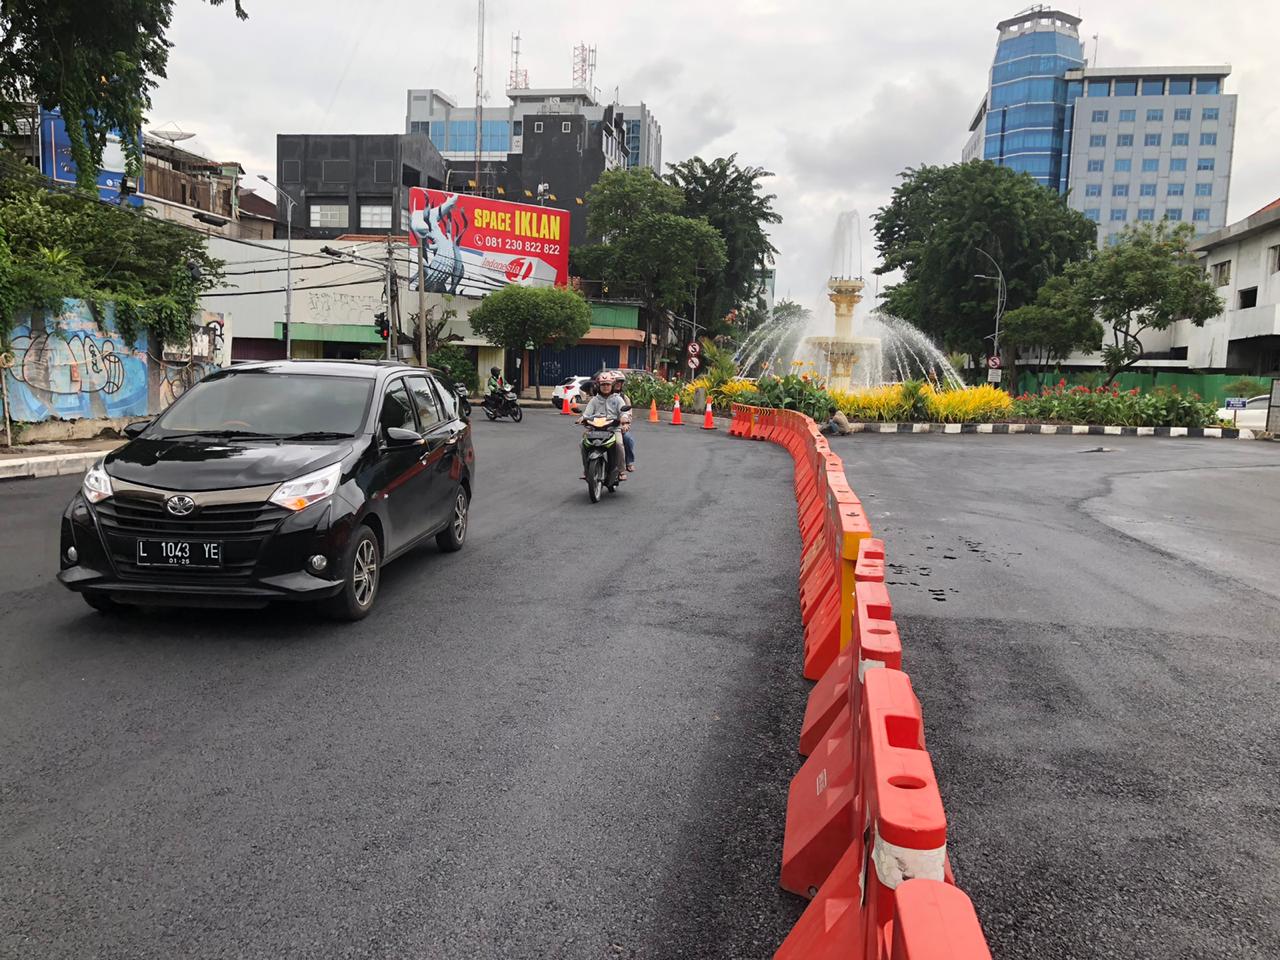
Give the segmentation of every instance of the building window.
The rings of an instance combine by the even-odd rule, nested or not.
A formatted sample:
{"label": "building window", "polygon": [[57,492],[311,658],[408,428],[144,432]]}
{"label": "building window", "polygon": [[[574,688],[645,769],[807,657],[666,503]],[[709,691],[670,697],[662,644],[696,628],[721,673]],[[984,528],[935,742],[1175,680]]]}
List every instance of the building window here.
{"label": "building window", "polygon": [[1092,122],[1097,123],[1104,123],[1108,122],[1109,115],[1109,111],[1105,110],[1094,110],[1092,113]]}
{"label": "building window", "polygon": [[1147,122],[1163,122],[1164,117],[1164,113],[1163,109],[1148,109],[1146,117]]}
{"label": "building window", "polygon": [[1102,172],[1104,168],[1104,161],[1101,159],[1090,159],[1087,163],[1087,172]]}
{"label": "building window", "polygon": [[1128,158],[1117,158],[1115,162],[1115,172],[1127,172],[1131,171],[1132,161]]}
{"label": "building window", "polygon": [[1184,196],[1185,184],[1181,183],[1169,183],[1167,189],[1167,196]]}
{"label": "building window", "polygon": [[1219,108],[1215,107],[1208,107],[1203,109],[1202,114],[1202,121],[1217,121],[1219,118]]}
{"label": "building window", "polygon": [[1084,211],[1084,216],[1088,219],[1094,222],[1100,222],[1100,208],[1094,208],[1086,208]]}
{"label": "building window", "polygon": [[1088,97],[1105,97],[1110,95],[1110,80],[1090,80],[1088,83]]}
{"label": "building window", "polygon": [[1086,187],[1086,197],[1100,197],[1102,192],[1101,184],[1088,184]]}
{"label": "building window", "polygon": [[1127,220],[1127,210],[1123,208],[1119,208],[1110,210],[1110,220],[1114,222],[1122,222]]}
{"label": "building window", "polygon": [[351,177],[350,161],[342,158],[337,160],[323,160],[322,165],[322,180],[327,183],[346,183],[350,181]]}
{"label": "building window", "polygon": [[1239,309],[1249,309],[1257,306],[1258,294],[1257,286],[1240,290],[1238,296],[1238,303]]}
{"label": "building window", "polygon": [[1129,185],[1117,183],[1113,185],[1112,196],[1115,197],[1127,197],[1129,194]]}
{"label": "building window", "polygon": [[1172,96],[1182,96],[1191,94],[1191,80],[1188,78],[1171,78],[1169,82],[1169,94]]}
{"label": "building window", "polygon": [[1157,194],[1157,185],[1154,183],[1144,183],[1140,185],[1140,191],[1139,195],[1143,197],[1155,197]]}
{"label": "building window", "polygon": [[1146,222],[1155,221],[1155,212],[1153,208],[1143,208],[1138,211],[1138,220]]}
{"label": "building window", "polygon": [[1147,158],[1142,161],[1142,171],[1147,173],[1154,172],[1158,172],[1159,168],[1159,162],[1158,158]]}
{"label": "building window", "polygon": [[517,120],[512,122],[512,136],[523,136],[523,121]]}
{"label": "building window", "polygon": [[1195,208],[1193,212],[1193,222],[1208,222],[1210,218],[1210,212],[1209,208]]}
{"label": "building window", "polygon": [[1227,286],[1230,282],[1231,272],[1231,261],[1227,260],[1211,265],[1210,271],[1213,284],[1217,287]]}
{"label": "building window", "polygon": [[1177,108],[1174,112],[1174,121],[1190,121],[1191,117],[1191,108]]}
{"label": "building window", "polygon": [[1202,132],[1200,136],[1200,146],[1216,146],[1217,142],[1217,136],[1216,132]]}
{"label": "building window", "polygon": [[1176,147],[1189,145],[1189,134],[1185,132],[1175,132],[1172,136],[1172,145]]}
{"label": "building window", "polygon": [[1210,182],[1206,183],[1197,183],[1195,186],[1195,196],[1202,197],[1212,196],[1213,190],[1213,184]]}
{"label": "building window", "polygon": [[1219,78],[1210,78],[1202,77],[1197,79],[1196,87],[1198,95],[1216,95],[1220,93],[1221,85]]}
{"label": "building window", "polygon": [[544,125],[542,121],[534,121],[534,133],[542,133]]}
{"label": "building window", "polygon": [[1215,168],[1215,158],[1211,157],[1202,157],[1197,160],[1197,171],[1213,171]]}
{"label": "building window", "polygon": [[1142,94],[1145,96],[1158,96],[1163,95],[1165,83],[1163,79],[1144,79],[1142,82]]}
{"label": "building window", "polygon": [[1123,123],[1130,122],[1134,122],[1136,119],[1136,111],[1132,109],[1124,109],[1119,112],[1119,122]]}
{"label": "building window", "polygon": [[1158,133],[1147,133],[1144,137],[1144,146],[1151,147],[1157,147],[1161,145],[1162,139],[1162,135]]}
{"label": "building window", "polygon": [[297,160],[283,160],[281,166],[281,179],[284,184],[296,184],[301,182],[301,161]]}
{"label": "building window", "polygon": [[572,121],[563,121],[562,124],[562,133],[567,134],[571,133],[572,129]]}
{"label": "building window", "polygon": [[362,204],[360,208],[360,228],[391,230],[392,225],[392,205]]}
{"label": "building window", "polygon": [[1116,142],[1117,147],[1132,147],[1134,138],[1132,134],[1118,134]]}
{"label": "building window", "polygon": [[1165,214],[1165,219],[1172,221],[1181,221],[1183,217],[1183,212],[1181,208],[1167,208]]}
{"label": "building window", "polygon": [[1089,147],[1105,147],[1106,145],[1107,139],[1105,134],[1094,134],[1090,136]]}
{"label": "building window", "polygon": [[349,207],[345,204],[334,204],[312,203],[309,208],[309,225],[314,228],[336,229],[341,228],[347,228],[349,223]]}
{"label": "building window", "polygon": [[1185,158],[1171,158],[1170,163],[1170,172],[1183,172],[1187,170],[1187,159]]}
{"label": "building window", "polygon": [[1132,96],[1136,96],[1138,91],[1138,80],[1129,80],[1117,79],[1114,84],[1114,95],[1118,97]]}
{"label": "building window", "polygon": [[1268,253],[1269,270],[1273,273],[1280,272],[1280,245],[1276,245],[1269,248]]}
{"label": "building window", "polygon": [[393,162],[389,160],[375,160],[374,165],[374,182],[381,184],[390,183],[392,180]]}

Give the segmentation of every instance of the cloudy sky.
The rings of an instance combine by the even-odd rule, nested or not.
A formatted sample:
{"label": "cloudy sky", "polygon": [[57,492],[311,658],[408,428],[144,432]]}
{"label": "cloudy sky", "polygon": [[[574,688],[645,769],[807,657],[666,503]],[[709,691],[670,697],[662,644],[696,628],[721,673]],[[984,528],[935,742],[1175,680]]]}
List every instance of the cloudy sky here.
{"label": "cloudy sky", "polygon": [[[859,210],[864,226],[864,262],[868,279],[877,256],[866,224],[908,164],[957,161],[994,52],[996,22],[1021,10],[1023,0],[903,0],[870,4],[862,0],[594,1],[488,0],[486,78],[489,104],[504,103],[511,33],[522,35],[522,63],[533,87],[570,85],[572,46],[583,40],[598,47],[596,82],[603,96],[647,102],[663,127],[665,162],[738,153],[740,160],[775,172],[769,187],[785,220],[773,233],[779,251],[778,293],[813,304],[831,267],[833,226],[841,210]],[[179,126],[198,135],[190,145],[221,160],[239,160],[250,174],[274,174],[276,133],[402,132],[408,87],[435,87],[474,103],[475,3],[418,4],[389,0],[243,0],[251,19],[240,23],[228,8],[181,0],[175,13],[169,71],[153,98],[152,127]],[[1082,35],[1099,34],[1096,62],[1103,66],[1231,63],[1228,91],[1240,95],[1229,217],[1238,220],[1280,195],[1280,98],[1274,74],[1275,37],[1280,36],[1280,11],[1271,0],[1166,0],[1162,3],[1091,0],[1065,8],[1084,17]]]}

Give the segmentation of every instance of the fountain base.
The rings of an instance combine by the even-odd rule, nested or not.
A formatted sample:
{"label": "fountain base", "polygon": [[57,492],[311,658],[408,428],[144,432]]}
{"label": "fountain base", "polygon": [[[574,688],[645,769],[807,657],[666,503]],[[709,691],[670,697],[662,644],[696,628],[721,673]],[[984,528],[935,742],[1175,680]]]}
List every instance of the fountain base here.
{"label": "fountain base", "polygon": [[808,337],[804,342],[812,350],[822,355],[825,361],[822,368],[826,371],[826,381],[829,388],[846,391],[859,387],[869,386],[879,382],[883,358],[882,339],[875,337]]}

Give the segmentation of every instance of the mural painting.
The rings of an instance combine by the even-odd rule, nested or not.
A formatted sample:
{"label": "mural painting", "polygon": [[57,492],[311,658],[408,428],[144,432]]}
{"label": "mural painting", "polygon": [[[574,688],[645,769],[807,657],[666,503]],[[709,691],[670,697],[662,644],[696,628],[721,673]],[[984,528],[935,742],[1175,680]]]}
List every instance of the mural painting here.
{"label": "mural painting", "polygon": [[10,347],[14,364],[5,373],[11,420],[32,423],[55,419],[63,420],[142,417],[160,412],[204,375],[229,363],[230,338],[223,315],[205,312],[199,319],[189,343],[174,347],[166,346],[160,360],[148,354],[145,334],[128,344],[115,328],[113,304],[100,307],[100,326],[85,302],[67,299],[61,312],[33,316],[13,327]]}

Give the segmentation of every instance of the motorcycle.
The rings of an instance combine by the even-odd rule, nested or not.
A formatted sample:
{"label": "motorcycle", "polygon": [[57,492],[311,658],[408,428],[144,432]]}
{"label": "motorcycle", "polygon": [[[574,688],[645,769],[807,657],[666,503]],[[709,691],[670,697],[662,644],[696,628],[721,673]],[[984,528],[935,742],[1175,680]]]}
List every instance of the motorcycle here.
{"label": "motorcycle", "polygon": [[509,416],[513,422],[521,422],[523,415],[516,392],[510,388],[505,388],[497,393],[491,393],[482,400],[486,416],[491,422],[503,416]]}
{"label": "motorcycle", "polygon": [[470,419],[472,412],[472,407],[468,397],[468,390],[464,383],[456,381],[453,385],[454,392],[458,400],[459,411],[464,419]]}
{"label": "motorcycle", "polygon": [[[583,468],[591,503],[600,501],[604,488],[615,493],[622,478],[623,456],[621,434],[617,432],[621,421],[617,418],[596,417],[586,421],[582,444]],[[623,413],[631,408],[624,406]]]}

